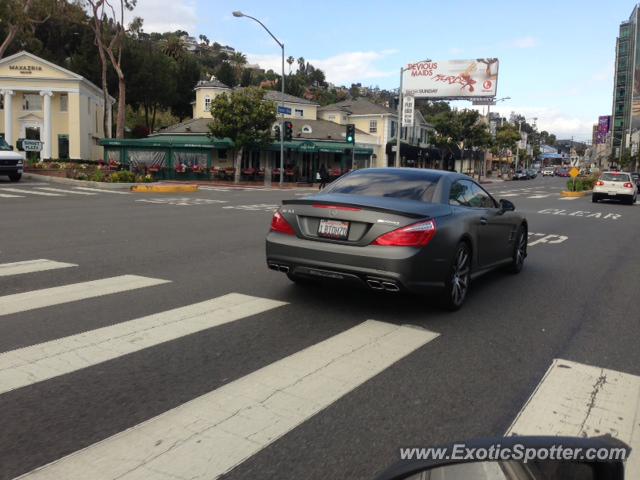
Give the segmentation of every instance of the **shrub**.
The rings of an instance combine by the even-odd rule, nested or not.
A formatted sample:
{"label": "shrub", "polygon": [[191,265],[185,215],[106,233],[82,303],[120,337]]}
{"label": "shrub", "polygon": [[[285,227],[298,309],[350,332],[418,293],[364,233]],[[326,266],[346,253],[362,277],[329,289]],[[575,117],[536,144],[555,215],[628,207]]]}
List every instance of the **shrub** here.
{"label": "shrub", "polygon": [[91,181],[100,182],[104,182],[105,180],[105,175],[103,171],[101,170],[97,170],[87,178]]}
{"label": "shrub", "polygon": [[573,179],[567,181],[567,187],[568,191],[572,191],[579,192],[585,190],[584,186],[583,181],[582,179],[577,179],[577,177],[574,181]]}
{"label": "shrub", "polygon": [[145,175],[137,175],[135,178],[135,182],[140,183],[148,183],[153,182],[153,177],[149,174]]}
{"label": "shrub", "polygon": [[136,181],[135,173],[124,170],[112,173],[109,178],[111,183],[132,183]]}

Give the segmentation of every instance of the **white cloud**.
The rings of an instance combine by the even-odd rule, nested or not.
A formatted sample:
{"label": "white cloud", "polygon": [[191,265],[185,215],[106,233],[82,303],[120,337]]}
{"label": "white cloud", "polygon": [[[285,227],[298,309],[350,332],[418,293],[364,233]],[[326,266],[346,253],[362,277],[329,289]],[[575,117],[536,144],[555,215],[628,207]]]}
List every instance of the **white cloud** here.
{"label": "white cloud", "polygon": [[[324,71],[327,81],[338,85],[362,82],[370,79],[388,77],[394,75],[395,71],[383,70],[376,66],[376,62],[398,51],[391,49],[386,49],[381,51],[347,52],[322,59],[307,59],[313,66]],[[281,68],[281,58],[276,55],[247,54],[248,62],[257,63],[264,69],[272,69],[278,73]],[[297,66],[297,62],[291,67],[294,72]],[[285,70],[288,74],[289,67],[286,63]]]}
{"label": "white cloud", "polygon": [[501,115],[508,118],[511,112],[516,112],[524,115],[529,123],[533,123],[533,118],[537,118],[536,123],[539,131],[545,130],[556,135],[559,139],[565,139],[573,137],[577,140],[583,141],[591,138],[592,127],[594,123],[594,119],[585,116],[569,115],[559,109],[550,107],[513,107],[507,108],[506,106],[498,108],[494,107],[494,111],[499,111]]}
{"label": "white cloud", "polygon": [[538,41],[535,37],[529,36],[517,38],[511,42],[511,46],[517,48],[523,49],[536,47],[538,45]]}
{"label": "white cloud", "polygon": [[191,35],[195,36],[198,19],[195,0],[175,0],[168,2],[165,0],[143,0],[138,2],[136,8],[131,12],[127,12],[127,20],[130,21],[137,16],[144,18],[143,29],[146,33],[154,32],[163,32],[179,30],[185,30]]}

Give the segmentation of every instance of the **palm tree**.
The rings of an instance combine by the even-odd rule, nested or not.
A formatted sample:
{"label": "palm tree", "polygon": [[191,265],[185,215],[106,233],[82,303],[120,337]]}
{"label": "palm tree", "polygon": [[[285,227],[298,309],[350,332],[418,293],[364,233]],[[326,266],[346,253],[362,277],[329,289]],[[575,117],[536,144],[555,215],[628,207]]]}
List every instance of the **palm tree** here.
{"label": "palm tree", "polygon": [[289,66],[289,74],[291,74],[292,65],[295,61],[294,57],[293,56],[289,56],[286,60]]}
{"label": "palm tree", "polygon": [[229,57],[229,61],[234,68],[237,78],[240,78],[244,67],[247,63],[247,59],[245,55],[240,52],[235,52]]}
{"label": "palm tree", "polygon": [[307,74],[306,73],[306,65],[304,57],[299,57],[297,61],[298,61],[298,72],[303,75]]}
{"label": "palm tree", "polygon": [[179,36],[172,35],[167,38],[166,43],[162,47],[162,52],[168,56],[178,60],[183,57],[186,51],[185,47],[184,42]]}

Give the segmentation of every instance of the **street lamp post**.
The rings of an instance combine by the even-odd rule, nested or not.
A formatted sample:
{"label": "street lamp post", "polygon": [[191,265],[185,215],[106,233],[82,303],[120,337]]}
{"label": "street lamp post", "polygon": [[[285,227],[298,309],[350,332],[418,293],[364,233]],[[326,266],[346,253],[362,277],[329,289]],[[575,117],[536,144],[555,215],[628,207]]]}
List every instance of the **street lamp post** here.
{"label": "street lamp post", "polygon": [[[396,132],[396,152],[394,164],[395,168],[400,167],[401,134],[402,124],[402,109],[403,95],[402,91],[403,87],[403,73],[411,68],[408,67],[400,67],[400,79],[398,97],[398,106],[397,110],[398,122]],[[427,59],[416,63],[424,63],[431,62],[431,59]]]}
{"label": "street lamp post", "polygon": [[[234,11],[232,13],[234,17],[245,17],[253,20],[263,27],[264,29],[274,40],[281,47],[281,100],[280,104],[282,108],[280,126],[280,167],[279,184],[282,188],[284,181],[284,107],[285,85],[285,57],[284,44],[276,38],[273,34],[261,21],[254,17],[245,14],[240,11]],[[265,168],[265,182],[268,176],[270,185],[271,179],[271,171],[266,172]]]}

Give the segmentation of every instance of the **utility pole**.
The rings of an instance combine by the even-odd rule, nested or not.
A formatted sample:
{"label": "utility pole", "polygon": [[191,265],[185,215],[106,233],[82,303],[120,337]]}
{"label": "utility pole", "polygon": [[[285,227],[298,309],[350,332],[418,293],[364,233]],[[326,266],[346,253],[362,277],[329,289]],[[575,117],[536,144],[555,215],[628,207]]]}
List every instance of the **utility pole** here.
{"label": "utility pole", "polygon": [[[398,95],[398,104],[397,113],[398,119],[397,123],[396,140],[396,149],[394,165],[396,168],[400,167],[401,159],[401,138],[402,120],[403,98],[403,76],[404,72],[411,69],[410,67],[400,67],[400,77]],[[431,62],[431,59],[427,59],[416,63],[424,63]]]}

